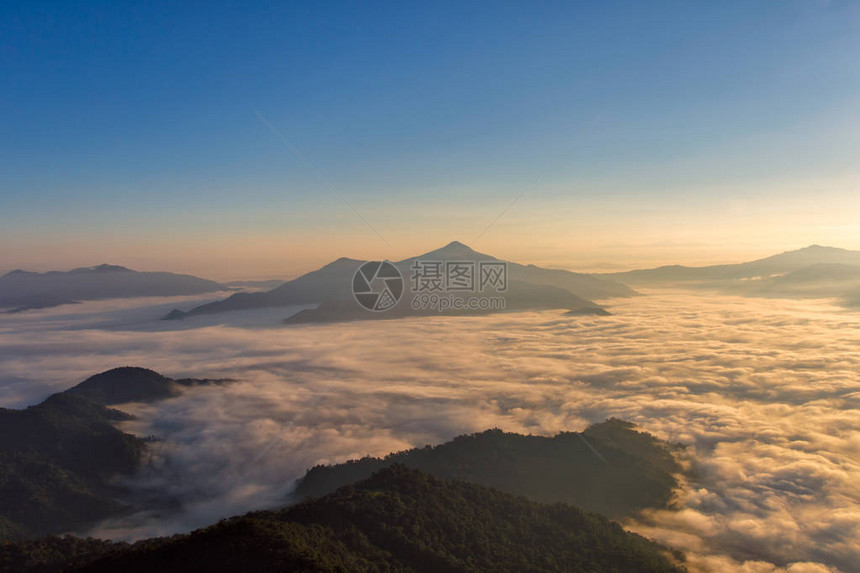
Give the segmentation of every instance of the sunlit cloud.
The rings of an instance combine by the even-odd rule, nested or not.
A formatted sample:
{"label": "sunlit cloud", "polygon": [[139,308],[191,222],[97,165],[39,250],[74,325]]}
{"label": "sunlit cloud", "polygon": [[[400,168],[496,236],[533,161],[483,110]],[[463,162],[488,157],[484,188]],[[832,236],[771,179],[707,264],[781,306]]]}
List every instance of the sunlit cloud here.
{"label": "sunlit cloud", "polygon": [[[692,472],[673,511],[653,511],[625,525],[687,553],[693,571],[806,572],[851,571],[860,557],[860,421],[855,414],[860,404],[860,316],[819,301],[792,302],[652,291],[648,296],[613,302],[610,317],[564,317],[555,312],[523,313],[471,318],[432,318],[295,327],[280,327],[286,309],[205,319],[211,322],[168,324],[153,320],[176,301],[94,303],[0,319],[0,372],[6,404],[32,403],[95,372],[125,364],[147,366],[171,376],[230,377],[240,381],[225,387],[202,388],[160,404],[124,406],[140,417],[126,426],[130,432],[163,436],[146,468],[130,482],[138,492],[164,490],[183,501],[182,512],[163,511],[103,525],[95,532],[125,539],[186,530],[234,513],[286,503],[292,483],[311,465],[445,441],[461,433],[498,427],[511,431],[548,435],[614,416],[631,420],[658,437],[687,445],[684,461]],[[492,344],[507,364],[501,362],[472,329]],[[508,364],[529,381],[526,386]]]}

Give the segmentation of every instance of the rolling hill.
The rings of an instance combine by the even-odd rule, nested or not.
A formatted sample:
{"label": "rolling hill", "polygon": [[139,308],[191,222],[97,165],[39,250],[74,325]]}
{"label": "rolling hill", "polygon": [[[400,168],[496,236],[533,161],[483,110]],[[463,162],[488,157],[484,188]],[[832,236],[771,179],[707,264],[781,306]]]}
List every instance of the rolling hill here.
{"label": "rolling hill", "polygon": [[96,375],[65,391],[51,395],[41,403],[22,410],[0,409],[0,539],[16,539],[64,532],[88,527],[105,518],[132,510],[117,500],[124,492],[112,482],[116,476],[131,474],[138,466],[146,445],[144,440],[115,428],[114,423],[129,418],[128,414],[107,406],[134,401],[155,401],[178,394],[182,388],[205,384],[220,384],[225,380],[171,379],[144,368],[121,367]]}
{"label": "rolling hill", "polygon": [[860,266],[860,251],[856,251],[816,245],[748,262],[700,267],[690,267],[678,265],[663,266],[656,268],[604,274],[598,276],[624,281],[625,283],[646,285],[692,281],[696,282],[764,278],[793,272],[810,266],[822,264]]}
{"label": "rolling hill", "polygon": [[40,273],[17,270],[0,277],[0,308],[11,308],[14,312],[90,300],[152,296],[173,296],[201,294],[229,290],[225,285],[189,275],[161,272],[140,272],[119,266],[103,264],[95,267],[78,268],[68,272],[54,271]]}
{"label": "rolling hill", "polygon": [[[612,517],[618,518],[632,515],[644,508],[666,507],[677,484],[674,474],[681,471],[668,445],[645,433],[636,431],[632,424],[614,419],[587,428],[581,435],[567,432],[551,437],[511,434],[497,429],[459,437],[438,446],[413,449],[391,454],[383,458],[364,458],[330,466],[315,466],[297,483],[294,495],[299,499],[321,496],[367,477],[381,469],[398,463],[438,477],[472,482],[546,503],[565,502]],[[602,458],[594,454],[589,445],[595,448]]]}
{"label": "rolling hill", "polygon": [[0,552],[0,571],[159,572],[165,573],[195,571],[220,572],[302,571],[307,572],[417,572],[438,573],[471,572],[516,573],[568,571],[574,573],[683,572],[666,549],[602,517],[565,504],[544,505],[475,484],[439,479],[397,464],[377,472],[368,478],[327,495],[278,511],[253,512],[185,535],[146,540],[131,545],[70,538],[50,538],[22,544],[7,544]]}
{"label": "rolling hill", "polygon": [[856,306],[860,289],[860,251],[813,245],[805,248],[743,263],[700,267],[688,267],[677,265],[649,269],[607,274],[601,276],[640,286],[678,286],[688,288],[710,289],[731,294],[750,296],[788,298],[836,298],[847,307]]}

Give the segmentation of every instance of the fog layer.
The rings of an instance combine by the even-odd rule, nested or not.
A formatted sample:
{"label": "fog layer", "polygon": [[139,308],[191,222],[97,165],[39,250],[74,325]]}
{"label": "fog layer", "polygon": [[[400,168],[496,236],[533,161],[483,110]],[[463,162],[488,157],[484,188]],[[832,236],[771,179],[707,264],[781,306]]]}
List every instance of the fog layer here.
{"label": "fog layer", "polygon": [[168,325],[153,320],[178,301],[93,303],[0,318],[0,399],[6,407],[33,403],[92,374],[119,365],[142,365],[174,377],[232,377],[240,381],[225,387],[201,388],[162,403],[124,406],[140,417],[126,426],[129,432],[162,437],[145,469],[131,481],[137,493],[165,490],[182,500],[182,507],[104,525],[94,533],[125,539],[186,530],[234,513],[286,502],[292,482],[310,465],[445,441],[458,434],[496,427],[511,431],[551,434],[614,416],[630,420],[660,437],[686,444],[692,478],[679,494],[678,510],[654,512],[626,525],[688,553],[693,571],[856,571],[860,558],[860,419],[860,317],[823,302],[795,302],[656,291],[647,296],[612,302],[610,317],[563,317],[560,312],[526,313],[466,318],[432,318],[294,327],[277,326],[289,311],[271,308],[251,316],[236,314],[208,322]]}

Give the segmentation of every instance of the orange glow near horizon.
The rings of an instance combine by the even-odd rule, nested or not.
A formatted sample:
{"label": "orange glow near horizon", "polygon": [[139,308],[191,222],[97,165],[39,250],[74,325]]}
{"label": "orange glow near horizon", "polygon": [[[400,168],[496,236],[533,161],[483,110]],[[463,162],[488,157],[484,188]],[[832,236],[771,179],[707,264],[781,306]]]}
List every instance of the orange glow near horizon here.
{"label": "orange glow near horizon", "polygon": [[[359,259],[402,259],[432,250],[457,239],[478,251],[513,261],[587,272],[609,272],[670,264],[699,265],[742,262],[814,244],[860,250],[860,194],[856,180],[841,180],[753,194],[746,198],[693,198],[675,195],[652,202],[636,196],[577,199],[572,193],[536,191],[522,198],[476,241],[475,239],[511,199],[507,195],[484,203],[475,201],[456,208],[428,207],[417,201],[376,210],[364,206],[365,217],[392,247],[387,246],[365,223],[343,205],[309,219],[280,224],[276,213],[261,213],[258,218],[248,217],[232,225],[232,212],[214,212],[182,226],[166,218],[157,224],[70,225],[47,234],[10,229],[0,230],[4,251],[0,257],[3,273],[18,268],[37,271],[62,270],[107,262],[141,270],[162,270],[194,274],[218,280],[292,278],[343,256]],[[832,192],[815,191],[825,188],[839,188]]]}

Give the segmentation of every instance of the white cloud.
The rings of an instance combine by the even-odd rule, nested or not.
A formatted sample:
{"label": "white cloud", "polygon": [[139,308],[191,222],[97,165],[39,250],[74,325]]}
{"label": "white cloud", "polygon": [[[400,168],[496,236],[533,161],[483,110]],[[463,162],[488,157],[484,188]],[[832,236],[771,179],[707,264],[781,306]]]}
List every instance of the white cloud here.
{"label": "white cloud", "polygon": [[[106,324],[104,302],[0,319],[0,395],[8,404],[31,402],[104,369],[124,364],[147,366],[172,376],[236,377],[242,381],[229,387],[203,389],[160,404],[128,406],[141,416],[128,429],[167,437],[151,470],[136,479],[139,488],[161,486],[185,500],[184,512],[112,525],[114,535],[165,533],[207,523],[225,515],[283,502],[291,484],[309,465],[444,441],[456,435],[495,426],[512,431],[550,434],[613,416],[628,419],[663,438],[685,443],[693,475],[676,511],[655,511],[627,525],[686,552],[695,571],[852,571],[860,560],[860,374],[860,317],[822,302],[793,302],[654,291],[646,297],[613,302],[610,317],[561,317],[559,312],[525,313],[476,318],[435,318],[279,328],[283,309],[209,320],[204,324],[139,322],[163,313],[152,305],[136,311],[113,307]],[[523,384],[470,329],[478,330],[534,387]]]}

